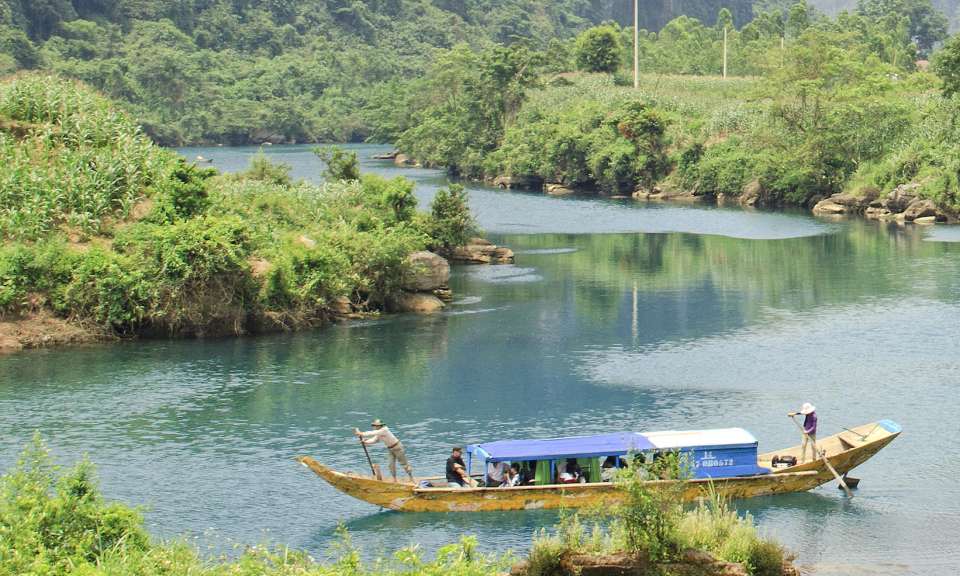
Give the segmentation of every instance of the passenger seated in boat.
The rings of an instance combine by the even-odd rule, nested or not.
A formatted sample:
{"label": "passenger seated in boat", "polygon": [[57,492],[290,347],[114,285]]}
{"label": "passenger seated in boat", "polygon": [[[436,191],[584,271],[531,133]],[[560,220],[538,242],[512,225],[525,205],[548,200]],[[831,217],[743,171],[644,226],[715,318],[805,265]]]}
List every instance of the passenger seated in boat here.
{"label": "passenger seated in boat", "polygon": [[582,477],[582,470],[575,460],[571,460],[567,462],[564,472],[561,473],[559,477],[559,483],[566,484],[576,483],[580,481]]}
{"label": "passenger seated in boat", "polygon": [[499,487],[512,487],[520,485],[521,481],[520,467],[518,463],[513,463],[507,470],[505,474],[505,481]]}
{"label": "passenger seated in boat", "polygon": [[446,468],[446,479],[449,487],[454,488],[461,488],[465,486],[473,487],[477,487],[477,482],[471,478],[461,457],[463,449],[459,446],[453,446],[452,455],[447,459]]}
{"label": "passenger seated in boat", "polygon": [[601,477],[604,482],[610,482],[612,479],[612,471],[617,468],[617,456],[608,456],[602,464],[601,467]]}
{"label": "passenger seated in boat", "polygon": [[520,485],[535,485],[536,479],[536,474],[537,462],[532,460],[526,462],[526,468],[521,474]]}
{"label": "passenger seated in boat", "polygon": [[510,464],[504,460],[499,462],[492,462],[488,465],[487,472],[487,480],[485,486],[490,487],[497,487],[504,483],[506,478],[505,475],[510,468]]}

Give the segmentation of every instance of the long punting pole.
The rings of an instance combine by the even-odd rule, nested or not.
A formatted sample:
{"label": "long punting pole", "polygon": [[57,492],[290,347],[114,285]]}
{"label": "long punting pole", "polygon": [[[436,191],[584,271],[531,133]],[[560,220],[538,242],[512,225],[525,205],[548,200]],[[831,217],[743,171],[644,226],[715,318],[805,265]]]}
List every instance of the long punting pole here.
{"label": "long punting pole", "polygon": [[638,0],[634,0],[634,88],[638,90],[639,84],[639,70],[638,41]]}
{"label": "long punting pole", "polygon": [[377,475],[376,471],[373,465],[366,445],[363,441],[363,437],[359,437],[360,441],[365,453],[373,475],[376,477]]}

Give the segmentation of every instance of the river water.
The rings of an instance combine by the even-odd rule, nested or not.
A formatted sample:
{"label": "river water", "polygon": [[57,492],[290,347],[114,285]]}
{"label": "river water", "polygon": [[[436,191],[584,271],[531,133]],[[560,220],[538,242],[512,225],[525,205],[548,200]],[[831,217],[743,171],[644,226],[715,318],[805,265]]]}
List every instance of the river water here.
{"label": "river water", "polygon": [[[218,340],[129,342],[75,350],[30,351],[0,357],[0,467],[8,470],[34,430],[42,431],[60,464],[70,466],[86,452],[98,466],[105,497],[144,507],[151,532],[166,539],[187,533],[213,552],[229,551],[235,543],[279,542],[324,559],[337,524],[342,521],[369,559],[415,542],[430,553],[465,534],[476,535],[484,551],[527,553],[535,530],[557,522],[552,511],[469,514],[407,514],[383,511],[335,491],[295,461],[306,454],[339,469],[365,470],[366,460],[351,431],[381,417],[402,440],[416,474],[440,474],[451,445],[499,439],[738,426],[754,432],[762,452],[797,444],[800,434],[785,415],[807,401],[817,405],[822,436],[887,417],[904,425],[901,436],[853,474],[863,480],[851,501],[832,483],[808,493],[738,501],[765,533],[792,550],[805,574],[955,574],[960,570],[957,406],[960,402],[960,240],[958,227],[815,219],[806,213],[660,204],[582,196],[555,197],[469,185],[472,206],[489,239],[516,252],[513,265],[454,266],[450,285],[456,300],[442,313],[350,322],[306,333]],[[415,178],[422,208],[447,179],[439,171],[404,168],[367,158],[385,147],[360,145],[363,170]],[[266,149],[276,162],[288,162],[296,178],[315,178],[322,166],[306,145]],[[255,148],[180,149],[184,155],[211,157],[223,172],[243,169]],[[384,449],[378,444],[370,453],[384,464]]]}

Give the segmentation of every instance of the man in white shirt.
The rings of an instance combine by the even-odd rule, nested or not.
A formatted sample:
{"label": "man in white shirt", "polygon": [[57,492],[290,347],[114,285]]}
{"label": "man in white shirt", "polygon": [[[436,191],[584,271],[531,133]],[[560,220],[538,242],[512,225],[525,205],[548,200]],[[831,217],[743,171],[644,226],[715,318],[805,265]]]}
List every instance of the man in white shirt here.
{"label": "man in white shirt", "polygon": [[411,483],[416,484],[412,474],[412,470],[407,460],[400,440],[395,437],[379,418],[372,423],[374,430],[365,432],[355,429],[355,434],[361,438],[361,442],[366,445],[370,445],[380,441],[388,448],[388,466],[394,482],[398,482],[396,470],[396,462],[398,461],[408,474],[410,478]]}
{"label": "man in white shirt", "polygon": [[498,487],[506,481],[507,477],[506,475],[510,468],[510,463],[503,461],[498,462],[492,462],[488,465],[487,474],[487,487]]}

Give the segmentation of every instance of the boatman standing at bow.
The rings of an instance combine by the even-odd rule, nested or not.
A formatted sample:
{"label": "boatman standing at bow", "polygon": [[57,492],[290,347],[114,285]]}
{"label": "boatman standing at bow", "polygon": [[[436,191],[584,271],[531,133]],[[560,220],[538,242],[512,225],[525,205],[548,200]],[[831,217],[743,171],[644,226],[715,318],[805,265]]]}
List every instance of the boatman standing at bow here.
{"label": "boatman standing at bow", "polygon": [[393,482],[397,484],[396,464],[398,460],[400,464],[408,474],[412,484],[416,483],[412,474],[412,470],[407,460],[400,440],[396,438],[384,424],[381,419],[377,418],[372,424],[374,430],[365,432],[355,429],[355,434],[361,438],[361,442],[366,445],[370,445],[379,441],[383,443],[388,450],[388,467],[393,478]]}
{"label": "boatman standing at bow", "polygon": [[809,443],[813,461],[817,459],[816,447],[817,415],[815,411],[815,407],[809,403],[805,403],[802,407],[801,411],[787,414],[792,418],[798,414],[804,415],[805,419],[802,427],[803,437],[801,447],[801,455],[800,464],[805,462],[806,449]]}

